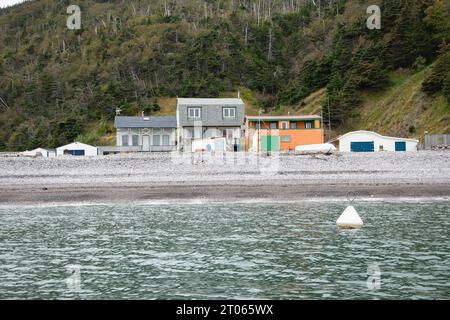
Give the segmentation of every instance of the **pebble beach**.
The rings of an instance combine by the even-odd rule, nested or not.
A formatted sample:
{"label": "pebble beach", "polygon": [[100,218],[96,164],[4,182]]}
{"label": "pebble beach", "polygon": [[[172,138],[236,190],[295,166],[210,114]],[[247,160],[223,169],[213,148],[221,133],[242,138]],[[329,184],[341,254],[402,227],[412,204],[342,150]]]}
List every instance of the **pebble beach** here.
{"label": "pebble beach", "polygon": [[221,201],[257,201],[261,199],[279,201],[298,201],[319,198],[338,199],[347,197],[349,192],[364,198],[450,198],[450,151],[422,151],[407,153],[339,153],[331,155],[258,155],[241,153],[230,153],[225,155],[164,153],[131,154],[91,157],[30,158],[14,154],[0,154],[0,205],[75,202],[103,203],[109,202],[170,201],[196,201],[200,200]]}

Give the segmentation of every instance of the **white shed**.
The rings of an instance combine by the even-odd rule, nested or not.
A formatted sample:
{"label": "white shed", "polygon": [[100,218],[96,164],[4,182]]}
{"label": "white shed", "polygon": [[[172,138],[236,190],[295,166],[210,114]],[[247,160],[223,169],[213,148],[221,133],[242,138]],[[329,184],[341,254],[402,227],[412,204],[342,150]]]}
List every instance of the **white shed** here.
{"label": "white shed", "polygon": [[412,139],[383,136],[377,133],[369,131],[353,131],[355,132],[350,132],[338,138],[339,142],[339,151],[344,152],[366,152],[389,151],[397,152],[408,151],[417,151],[418,140]]}
{"label": "white shed", "polygon": [[56,149],[56,155],[59,156],[65,155],[82,156],[97,156],[98,154],[98,148],[93,146],[77,142],[75,142],[64,146],[62,146]]}
{"label": "white shed", "polygon": [[38,148],[30,151],[26,151],[22,153],[24,156],[33,157],[46,157],[44,158],[55,156],[55,154],[54,150],[49,150],[42,148]]}

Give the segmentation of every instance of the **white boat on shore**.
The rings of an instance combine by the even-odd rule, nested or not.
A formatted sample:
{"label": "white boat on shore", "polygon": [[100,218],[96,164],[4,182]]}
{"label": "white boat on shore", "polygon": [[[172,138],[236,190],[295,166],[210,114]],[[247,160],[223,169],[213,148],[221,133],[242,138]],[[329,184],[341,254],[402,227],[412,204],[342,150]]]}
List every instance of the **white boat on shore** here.
{"label": "white boat on shore", "polygon": [[317,144],[309,145],[297,146],[295,149],[295,154],[328,154],[333,153],[337,150],[335,146],[331,144],[327,143],[323,144]]}

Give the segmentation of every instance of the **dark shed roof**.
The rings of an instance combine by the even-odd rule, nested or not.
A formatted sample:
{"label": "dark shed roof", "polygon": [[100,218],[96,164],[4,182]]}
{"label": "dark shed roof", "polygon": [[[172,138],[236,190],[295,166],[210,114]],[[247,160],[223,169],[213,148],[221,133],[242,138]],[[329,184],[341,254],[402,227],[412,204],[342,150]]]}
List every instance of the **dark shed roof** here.
{"label": "dark shed roof", "polygon": [[175,116],[170,116],[148,117],[141,117],[119,116],[115,116],[115,127],[118,128],[177,128],[177,121]]}

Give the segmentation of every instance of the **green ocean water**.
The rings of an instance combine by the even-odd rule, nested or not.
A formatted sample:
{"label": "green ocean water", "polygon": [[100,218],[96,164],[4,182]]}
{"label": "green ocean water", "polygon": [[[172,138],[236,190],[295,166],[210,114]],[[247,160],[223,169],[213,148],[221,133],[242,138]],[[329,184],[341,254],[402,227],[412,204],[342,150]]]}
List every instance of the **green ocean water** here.
{"label": "green ocean water", "polygon": [[166,204],[27,207],[0,207],[0,299],[351,299],[439,299],[450,298],[450,202],[394,202],[358,202],[355,206],[365,224],[361,230],[341,231],[336,228],[335,222],[347,203],[335,202],[217,204]]}

